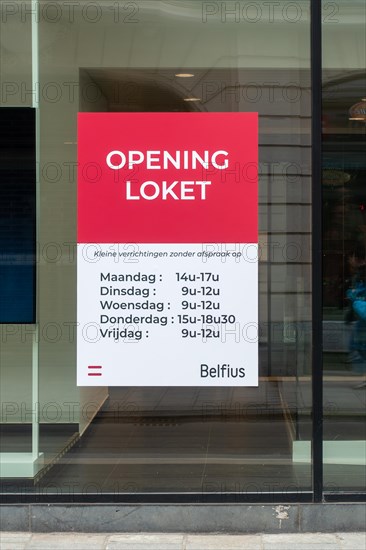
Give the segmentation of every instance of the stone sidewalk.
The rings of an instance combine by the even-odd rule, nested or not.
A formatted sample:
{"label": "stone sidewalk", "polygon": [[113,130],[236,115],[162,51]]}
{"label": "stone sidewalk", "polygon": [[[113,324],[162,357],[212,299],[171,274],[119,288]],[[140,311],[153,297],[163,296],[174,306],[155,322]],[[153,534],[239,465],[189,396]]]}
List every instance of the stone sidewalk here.
{"label": "stone sidewalk", "polygon": [[253,534],[248,535],[196,534],[95,534],[71,533],[57,533],[41,534],[5,532],[0,532],[0,550],[151,550],[366,550],[366,533],[338,533],[326,534],[315,533],[293,534]]}

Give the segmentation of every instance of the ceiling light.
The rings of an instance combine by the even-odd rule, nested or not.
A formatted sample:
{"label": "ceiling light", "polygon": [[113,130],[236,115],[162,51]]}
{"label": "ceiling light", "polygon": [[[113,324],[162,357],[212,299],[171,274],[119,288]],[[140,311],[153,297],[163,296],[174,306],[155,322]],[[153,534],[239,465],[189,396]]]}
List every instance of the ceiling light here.
{"label": "ceiling light", "polygon": [[351,120],[366,121],[366,106],[364,101],[359,101],[359,102],[351,106],[351,107],[348,112],[350,121]]}
{"label": "ceiling light", "polygon": [[201,98],[193,97],[189,97],[191,98],[184,98],[184,101],[189,102],[196,102],[201,101]]}
{"label": "ceiling light", "polygon": [[183,78],[187,78],[194,77],[194,74],[190,73],[179,73],[175,74],[176,77]]}

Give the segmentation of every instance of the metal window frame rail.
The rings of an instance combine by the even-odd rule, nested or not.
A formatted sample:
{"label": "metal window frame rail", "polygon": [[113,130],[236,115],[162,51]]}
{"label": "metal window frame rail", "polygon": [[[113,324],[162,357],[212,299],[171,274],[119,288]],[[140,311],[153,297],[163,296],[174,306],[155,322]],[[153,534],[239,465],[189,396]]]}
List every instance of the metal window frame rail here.
{"label": "metal window frame rail", "polygon": [[321,178],[322,168],[322,128],[321,124],[322,116],[322,21],[321,17],[322,7],[322,0],[311,0],[311,100],[312,104],[311,123],[312,151],[311,157],[312,161],[312,393],[313,407],[312,430],[312,458],[313,496],[314,502],[321,502],[323,495],[323,360],[322,355],[323,337],[322,314],[322,246],[323,231],[322,222],[322,182]]}

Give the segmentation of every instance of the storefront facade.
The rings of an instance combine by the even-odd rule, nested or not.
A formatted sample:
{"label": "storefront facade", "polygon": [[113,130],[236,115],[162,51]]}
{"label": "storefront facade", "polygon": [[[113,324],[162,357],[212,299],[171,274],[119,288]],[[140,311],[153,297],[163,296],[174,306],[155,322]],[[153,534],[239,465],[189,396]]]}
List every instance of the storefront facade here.
{"label": "storefront facade", "polygon": [[[4,184],[1,235],[4,271],[0,361],[2,413],[1,484],[4,503],[239,502],[286,502],[359,501],[365,498],[365,351],[362,346],[363,320],[352,308],[349,291],[362,286],[366,256],[365,75],[365,6],[363,1],[317,2],[253,2],[149,1],[1,2],[1,106],[3,161]],[[130,114],[133,123],[141,113],[154,113],[156,124],[167,124],[166,113],[239,113],[258,113],[258,287],[252,286],[258,301],[258,385],[165,383],[77,386],[77,303],[84,281],[77,290],[77,210],[78,146],[82,138],[76,123],[80,113]],[[167,345],[166,355],[172,363],[186,351]],[[226,176],[229,185],[240,180],[234,168]],[[182,329],[192,330],[192,320],[180,318]],[[252,138],[236,129],[235,142]],[[217,130],[225,138],[231,117]],[[102,141],[102,135],[96,130],[91,141]],[[155,369],[154,354],[145,359]],[[212,250],[223,251],[222,244],[212,244]],[[189,229],[190,219],[180,220]]]}

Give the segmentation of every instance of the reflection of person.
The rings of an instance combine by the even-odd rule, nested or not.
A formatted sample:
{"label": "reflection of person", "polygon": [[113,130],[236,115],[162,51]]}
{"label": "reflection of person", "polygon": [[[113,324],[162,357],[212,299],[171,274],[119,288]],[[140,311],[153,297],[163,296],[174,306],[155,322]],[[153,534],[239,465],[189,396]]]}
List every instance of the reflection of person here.
{"label": "reflection of person", "polygon": [[[353,279],[352,288],[349,289],[346,294],[352,305],[352,310],[356,318],[351,335],[349,347],[349,361],[352,365],[354,371],[358,374],[366,374],[366,266],[365,262],[357,262],[353,257],[350,262],[351,266],[354,267],[355,275]],[[366,388],[366,380],[365,380],[353,388]]]}

